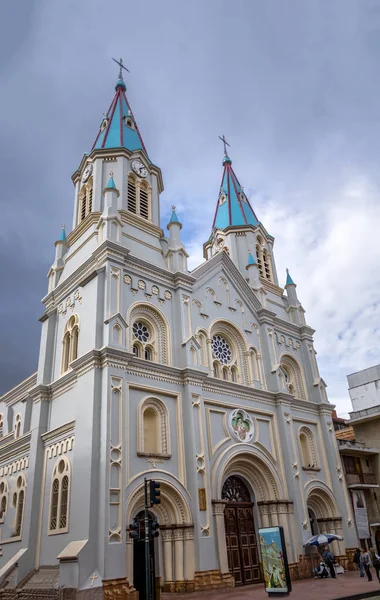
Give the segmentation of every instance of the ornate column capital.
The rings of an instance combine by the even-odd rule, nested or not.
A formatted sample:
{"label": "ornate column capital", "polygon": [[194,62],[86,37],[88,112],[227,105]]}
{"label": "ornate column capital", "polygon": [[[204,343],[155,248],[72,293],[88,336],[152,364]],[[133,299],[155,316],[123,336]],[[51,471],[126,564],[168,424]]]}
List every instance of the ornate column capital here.
{"label": "ornate column capital", "polygon": [[173,531],[170,529],[161,529],[160,531],[163,542],[165,542],[172,541],[173,537]]}
{"label": "ornate column capital", "polygon": [[213,511],[213,515],[216,516],[220,515],[224,515],[224,513],[225,507],[228,502],[227,500],[217,499],[216,500],[212,500]]}
{"label": "ornate column capital", "polygon": [[173,537],[174,541],[183,540],[184,538],[184,530],[183,528],[173,529]]}
{"label": "ornate column capital", "polygon": [[187,540],[193,540],[194,538],[194,531],[193,527],[189,527],[184,529],[184,539]]}

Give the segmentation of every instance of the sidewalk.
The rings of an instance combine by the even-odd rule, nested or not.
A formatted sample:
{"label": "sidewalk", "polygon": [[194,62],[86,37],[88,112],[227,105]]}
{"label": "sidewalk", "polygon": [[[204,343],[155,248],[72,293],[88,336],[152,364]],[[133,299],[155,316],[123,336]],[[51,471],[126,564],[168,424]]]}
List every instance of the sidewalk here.
{"label": "sidewalk", "polygon": [[[310,579],[292,582],[293,590],[289,596],[290,600],[336,600],[342,598],[347,598],[352,596],[358,599],[368,597],[366,594],[371,593],[372,597],[380,596],[380,586],[373,570],[373,582],[368,582],[366,577],[361,579],[358,572],[347,572],[343,575],[338,575],[336,580],[330,579]],[[214,590],[187,594],[183,593],[179,594],[163,594],[163,600],[220,600],[261,600],[268,599],[268,595],[265,591],[263,584],[258,584],[225,590]]]}

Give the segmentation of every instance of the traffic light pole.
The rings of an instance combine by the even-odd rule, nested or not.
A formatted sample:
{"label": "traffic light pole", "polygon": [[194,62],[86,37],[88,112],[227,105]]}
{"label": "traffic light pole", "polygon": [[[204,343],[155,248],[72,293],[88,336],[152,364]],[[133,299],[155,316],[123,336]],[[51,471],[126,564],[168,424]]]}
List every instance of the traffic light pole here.
{"label": "traffic light pole", "polygon": [[146,587],[146,596],[145,600],[151,600],[150,579],[150,552],[149,529],[149,515],[148,508],[149,510],[148,501],[148,483],[146,478],[144,478],[144,485],[145,507],[144,523],[145,527],[145,538],[144,542],[145,546],[145,567]]}

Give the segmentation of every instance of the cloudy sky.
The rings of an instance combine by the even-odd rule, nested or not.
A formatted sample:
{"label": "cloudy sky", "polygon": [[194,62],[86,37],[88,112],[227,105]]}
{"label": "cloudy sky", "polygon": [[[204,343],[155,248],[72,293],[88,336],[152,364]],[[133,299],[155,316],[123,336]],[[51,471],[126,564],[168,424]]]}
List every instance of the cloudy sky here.
{"label": "cloudy sky", "polygon": [[73,188],[70,176],[92,144],[103,112],[112,100],[117,67],[109,58],[122,56],[132,73],[127,77],[128,96],[151,157],[163,170],[165,191],[162,197],[162,225],[166,223],[172,203],[177,204],[192,268],[202,260],[202,244],[209,236],[221,175],[222,146],[217,135],[227,135],[233,165],[261,221],[276,239],[275,253],[282,284],[289,266],[310,325],[316,328],[315,341],[321,373],[328,385],[329,398],[343,415],[350,410],[345,375],[380,362],[380,192],[380,2],[376,0],[251,0],[133,1],[64,0],[14,0],[3,6],[0,42],[1,156],[0,161],[2,226],[0,232],[1,327],[0,332],[0,394],[36,370],[42,305],[40,301],[47,291],[46,275],[54,256],[54,243],[63,222],[72,224]]}

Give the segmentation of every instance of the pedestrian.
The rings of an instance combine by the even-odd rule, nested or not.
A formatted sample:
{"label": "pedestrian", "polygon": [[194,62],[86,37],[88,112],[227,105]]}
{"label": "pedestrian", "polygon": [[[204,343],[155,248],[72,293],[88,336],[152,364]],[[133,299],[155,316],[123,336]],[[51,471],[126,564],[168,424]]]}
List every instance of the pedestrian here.
{"label": "pedestrian", "polygon": [[377,577],[380,584],[380,557],[375,551],[373,547],[371,547],[369,553],[370,551],[370,558],[373,566],[376,572]]}
{"label": "pedestrian", "polygon": [[360,548],[356,548],[356,550],[354,554],[353,559],[354,564],[356,564],[359,569],[360,573],[360,577],[364,577],[364,568],[361,562],[360,561],[361,552]]}
{"label": "pedestrian", "polygon": [[367,576],[368,580],[368,581],[372,581],[372,576],[370,568],[371,564],[371,561],[369,553],[367,552],[365,548],[361,549],[360,561],[363,566]]}
{"label": "pedestrian", "polygon": [[328,546],[325,546],[325,549],[323,555],[324,561],[330,571],[330,574],[332,578],[336,578],[336,576],[334,566],[335,559],[333,555],[329,550]]}

